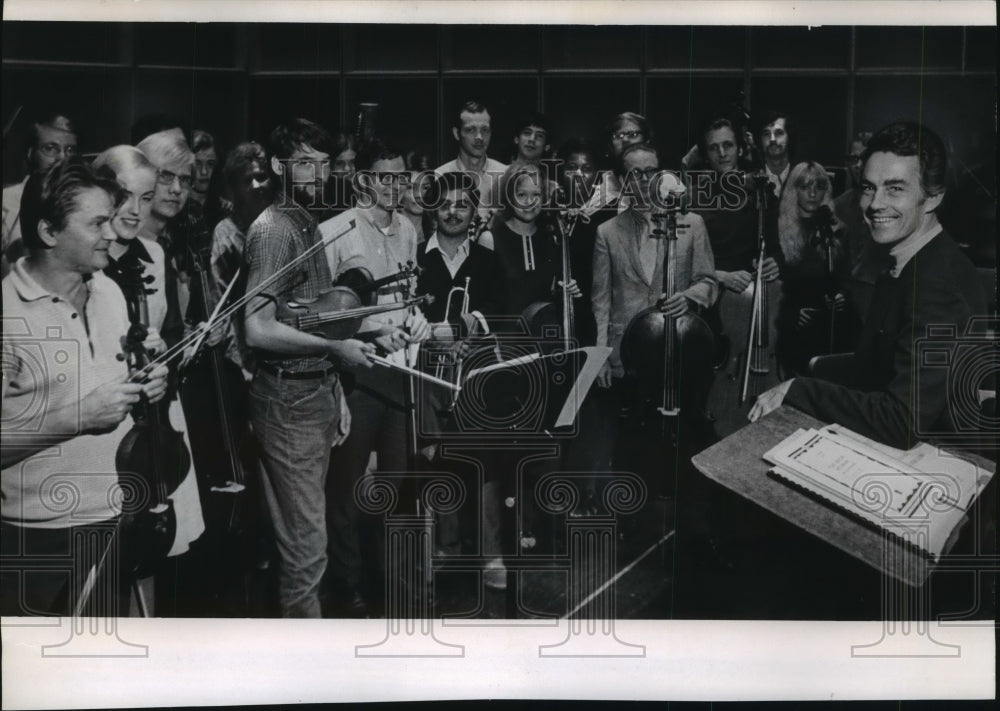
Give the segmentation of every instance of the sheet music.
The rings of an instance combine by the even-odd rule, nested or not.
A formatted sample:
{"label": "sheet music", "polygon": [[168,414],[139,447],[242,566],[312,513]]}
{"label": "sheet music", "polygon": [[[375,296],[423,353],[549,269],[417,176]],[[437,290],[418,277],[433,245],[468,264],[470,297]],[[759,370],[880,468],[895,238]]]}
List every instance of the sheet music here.
{"label": "sheet music", "polygon": [[953,530],[960,524],[973,500],[992,475],[968,461],[951,456],[930,445],[922,444],[910,450],[897,450],[875,442],[839,426],[832,425],[821,429],[800,429],[764,454],[764,459],[776,466],[771,473],[820,496],[834,505],[916,545],[936,559],[940,556]]}

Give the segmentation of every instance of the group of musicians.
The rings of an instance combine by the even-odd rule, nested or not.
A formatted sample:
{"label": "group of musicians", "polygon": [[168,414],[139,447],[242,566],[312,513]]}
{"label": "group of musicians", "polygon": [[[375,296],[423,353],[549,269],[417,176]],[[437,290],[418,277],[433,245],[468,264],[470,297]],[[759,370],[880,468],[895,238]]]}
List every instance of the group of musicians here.
{"label": "group of musicians", "polygon": [[[643,462],[654,481],[680,474],[666,453],[672,446],[689,455],[785,403],[895,447],[911,447],[922,433],[951,430],[946,369],[922,369],[914,358],[915,342],[935,323],[964,324],[987,307],[975,269],[936,217],[945,189],[947,155],[940,137],[920,123],[898,122],[860,138],[843,199],[836,199],[829,170],[811,159],[792,163],[795,125],[785,113],[767,114],[756,124],[726,116],[712,116],[675,170],[663,160],[646,117],[628,111],[615,117],[599,145],[573,139],[551,152],[552,128],[541,113],[524,118],[512,139],[510,165],[490,159],[491,113],[484,104],[469,100],[453,116],[457,158],[430,172],[425,155],[401,149],[365,130],[332,135],[311,120],[295,119],[275,127],[266,145],[241,143],[220,160],[212,136],[164,122],[87,162],[78,158],[73,123],[63,115],[41,117],[32,129],[25,181],[4,191],[2,614],[61,614],[95,609],[86,598],[107,558],[117,558],[110,612],[125,615],[138,578],[156,575],[154,615],[226,613],[210,596],[227,597],[248,568],[276,563],[280,614],[289,617],[377,615],[384,568],[380,525],[363,512],[365,484],[393,474],[463,469],[475,515],[447,515],[414,500],[398,504],[436,520],[440,551],[474,548],[488,589],[506,589],[505,550],[535,545],[524,443],[555,425],[544,417],[530,431],[510,423],[510,414],[530,408],[539,388],[518,382],[513,353],[534,349],[540,360],[577,348],[600,367],[565,371],[585,383],[569,435],[557,437],[559,456],[545,468],[593,472],[595,482],[574,514],[600,511],[601,488],[622,465]],[[115,533],[89,569],[38,562],[74,560],[79,531],[110,522]],[[511,378],[484,390],[486,402],[460,396],[473,363],[510,366]],[[840,383],[813,377],[810,362],[817,356],[854,352]],[[486,439],[474,467],[441,454],[478,427]],[[646,457],[614,447],[628,428],[641,430]],[[561,392],[555,378],[545,365],[540,388]],[[512,505],[521,511],[512,527],[502,515]],[[400,497],[420,498],[403,484]]]}

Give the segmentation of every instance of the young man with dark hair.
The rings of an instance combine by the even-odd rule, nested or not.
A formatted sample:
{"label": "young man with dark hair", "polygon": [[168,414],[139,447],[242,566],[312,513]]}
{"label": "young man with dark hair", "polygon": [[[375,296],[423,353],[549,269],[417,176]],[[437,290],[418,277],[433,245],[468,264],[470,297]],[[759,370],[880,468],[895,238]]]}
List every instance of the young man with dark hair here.
{"label": "young man with dark hair", "polygon": [[19,217],[21,198],[26,182],[31,175],[42,175],[56,162],[75,156],[77,152],[77,136],[71,120],[61,114],[51,114],[33,124],[30,139],[25,150],[28,173],[22,181],[3,189],[2,197],[2,223],[0,227],[2,266],[2,275],[6,275],[10,267],[25,252],[21,241],[21,229]]}
{"label": "young man with dark hair", "polygon": [[542,114],[538,112],[532,112],[521,120],[515,130],[513,141],[515,147],[513,164],[537,164],[548,154],[550,147],[550,125],[548,119]]}
{"label": "young man with dark hair", "polygon": [[[193,133],[191,144],[191,149],[195,156],[192,188],[188,208],[195,209],[195,205],[203,211],[206,207],[210,186],[218,165],[218,156],[214,137],[206,131],[197,128]],[[214,228],[215,224],[208,224],[209,229]]]}
{"label": "young man with dark hair", "polygon": [[244,257],[248,293],[266,283],[264,290],[247,304],[244,317],[246,340],[255,353],[257,368],[250,390],[249,418],[260,444],[264,475],[263,487],[280,557],[279,598],[282,617],[320,617],[319,587],[326,568],[325,484],[331,448],[337,436],[343,402],[336,368],[370,367],[369,357],[375,346],[354,339],[331,340],[301,331],[277,319],[277,302],[312,299],[331,286],[330,268],[321,249],[302,259],[321,239],[318,225],[305,207],[321,192],[328,173],[328,136],[320,126],[301,118],[279,125],[271,134],[270,167],[277,181],[277,199],[249,226]]}
{"label": "young man with dark hair", "polygon": [[[346,398],[351,414],[351,429],[345,441],[335,450],[330,468],[328,521],[333,593],[344,616],[366,616],[371,595],[366,594],[359,530],[360,514],[354,491],[368,464],[372,451],[376,451],[380,471],[405,471],[408,467],[404,381],[399,377],[388,396],[359,385]],[[376,281],[399,271],[401,265],[416,264],[417,237],[414,226],[400,211],[404,187],[411,178],[400,150],[377,139],[366,143],[358,153],[357,206],[321,224],[319,230],[327,241],[353,224],[354,228],[342,238],[327,245],[325,255],[329,272],[336,279],[353,268],[365,268]],[[358,334],[400,365],[408,365],[408,346],[427,339],[430,329],[420,310],[415,307],[373,315],[364,321]],[[376,293],[378,304],[402,301],[404,288],[397,282],[384,285]]]}
{"label": "young man with dark hair", "polygon": [[499,180],[508,166],[487,156],[492,133],[491,116],[486,106],[475,100],[471,100],[464,103],[456,115],[452,128],[452,135],[458,144],[458,156],[453,160],[437,168],[435,172],[441,174],[458,171],[472,173],[477,176],[480,196],[479,215],[485,218],[491,210],[499,210]]}
{"label": "young man with dark hair", "polygon": [[[928,128],[913,122],[896,122],[873,135],[863,155],[860,205],[875,244],[887,253],[891,267],[879,276],[856,351],[851,358],[847,382],[835,383],[813,378],[797,378],[783,382],[760,396],[749,416],[754,421],[786,402],[826,422],[838,423],[869,438],[900,448],[912,447],[923,433],[949,432],[954,429],[949,402],[949,368],[920,366],[916,341],[928,337],[928,326],[954,325],[960,337],[970,316],[985,313],[985,301],[975,269],[939,223],[936,212],[945,194],[947,155],[943,141]],[[955,348],[955,337],[941,342],[941,348]]]}
{"label": "young man with dark hair", "polygon": [[755,133],[755,140],[759,141],[766,177],[776,197],[780,197],[791,167],[790,157],[793,149],[793,124],[787,112],[778,110],[764,112],[759,129]]}
{"label": "young man with dark hair", "polygon": [[[166,393],[166,367],[156,367],[145,384],[129,382],[127,366],[122,355],[122,339],[130,329],[125,301],[119,287],[100,271],[109,264],[108,249],[116,236],[110,225],[122,195],[117,184],[99,176],[82,163],[66,161],[28,179],[23,192],[20,210],[26,256],[17,261],[3,283],[3,360],[2,529],[3,559],[0,607],[3,615],[72,614],[82,579],[73,580],[72,569],[87,562],[76,558],[74,530],[114,520],[121,512],[115,452],[131,426],[126,416],[142,396],[155,403]],[[114,607],[98,614],[118,614],[123,590],[98,589],[94,594],[118,598]],[[43,570],[38,569],[39,556],[53,561]],[[58,565],[73,556],[73,566],[58,570]],[[71,489],[72,507],[62,499]],[[21,569],[17,560],[24,558],[27,569]]]}

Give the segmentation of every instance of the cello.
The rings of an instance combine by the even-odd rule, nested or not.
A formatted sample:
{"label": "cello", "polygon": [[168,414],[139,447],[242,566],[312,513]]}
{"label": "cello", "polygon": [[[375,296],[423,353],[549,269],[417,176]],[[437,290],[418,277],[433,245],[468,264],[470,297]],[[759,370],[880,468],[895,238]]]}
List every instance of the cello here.
{"label": "cello", "polygon": [[[640,392],[658,393],[656,412],[660,415],[661,434],[666,436],[668,432],[676,432],[676,422],[680,414],[679,393],[679,380],[680,370],[676,365],[676,319],[661,310],[662,303],[658,303],[641,311],[631,319],[624,332],[621,344],[621,355],[626,374],[638,381]],[[653,237],[665,240],[663,272],[664,278],[664,292],[668,298],[676,291],[676,263],[675,254],[678,228],[677,209],[655,212],[653,218],[656,224],[652,232]]]}
{"label": "cello", "polygon": [[568,351],[575,347],[575,331],[576,317],[573,297],[565,286],[572,280],[570,245],[569,240],[580,217],[579,211],[563,211],[552,214],[550,229],[554,232],[560,251],[560,268],[563,285],[560,289],[560,301],[541,301],[530,304],[522,313],[528,325],[528,331],[538,339],[548,335],[555,326],[559,329],[559,335],[563,343],[563,348]]}

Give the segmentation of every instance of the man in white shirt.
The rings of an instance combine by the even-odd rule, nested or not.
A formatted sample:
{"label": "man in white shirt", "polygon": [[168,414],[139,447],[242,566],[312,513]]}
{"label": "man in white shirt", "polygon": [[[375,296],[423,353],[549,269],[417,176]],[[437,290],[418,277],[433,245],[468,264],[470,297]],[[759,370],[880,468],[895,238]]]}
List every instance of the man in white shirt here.
{"label": "man in white shirt", "polygon": [[472,173],[478,177],[480,198],[479,215],[486,219],[491,211],[500,210],[499,189],[500,178],[509,166],[488,157],[487,153],[492,135],[491,116],[486,106],[475,100],[464,102],[456,117],[452,129],[452,135],[458,143],[458,156],[453,160],[437,168],[435,173],[442,174],[459,171]]}
{"label": "man in white shirt", "polygon": [[[378,392],[371,381],[359,383],[347,397],[352,425],[347,439],[333,451],[330,464],[327,488],[330,574],[339,615],[362,618],[368,614],[368,601],[374,601],[372,586],[366,586],[355,487],[365,473],[372,451],[376,451],[379,471],[400,472],[408,469],[408,446],[404,380],[380,372]],[[375,139],[358,152],[358,205],[318,226],[324,240],[330,240],[354,222],[356,228],[326,245],[326,256],[334,281],[352,268],[365,268],[376,281],[399,271],[401,265],[416,264],[417,238],[414,226],[399,210],[404,186],[411,177],[400,151]],[[430,327],[418,308],[386,312],[365,319],[357,338],[374,342],[394,362],[402,366],[410,344],[420,343],[430,335]],[[404,300],[403,284],[396,282],[381,286],[376,293],[378,304]]]}
{"label": "man in white shirt", "polygon": [[[31,175],[24,189],[23,209],[25,257],[19,259],[3,282],[3,374],[2,507],[2,564],[0,568],[0,612],[4,615],[70,614],[82,582],[70,570],[81,570],[86,578],[93,562],[80,558],[78,536],[90,536],[94,525],[114,522],[122,510],[115,452],[132,425],[126,417],[142,396],[155,403],[166,393],[166,366],[157,366],[145,384],[131,381],[122,353],[122,339],[130,329],[125,300],[119,287],[100,271],[108,265],[108,247],[116,238],[111,226],[119,193],[118,185],[96,175],[88,166],[68,161],[41,175]],[[120,597],[121,590],[96,588],[94,596],[109,600]],[[122,569],[118,583],[130,582]],[[118,610],[105,608],[100,614],[116,614]]]}

